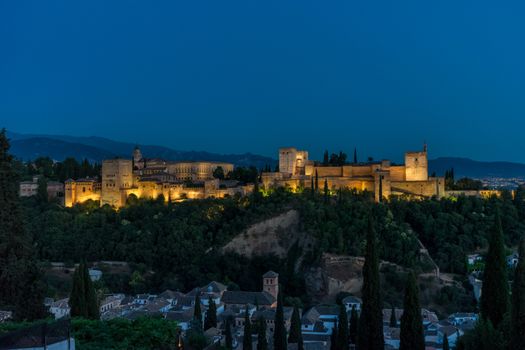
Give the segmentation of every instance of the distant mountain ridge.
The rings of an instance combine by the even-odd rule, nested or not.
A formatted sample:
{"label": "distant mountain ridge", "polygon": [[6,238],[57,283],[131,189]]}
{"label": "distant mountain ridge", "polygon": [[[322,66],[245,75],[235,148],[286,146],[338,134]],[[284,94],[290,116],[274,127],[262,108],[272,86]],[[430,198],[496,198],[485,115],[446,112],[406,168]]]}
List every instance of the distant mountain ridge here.
{"label": "distant mountain ridge", "polygon": [[[79,159],[87,159],[93,162],[100,162],[105,159],[117,157],[130,158],[136,144],[116,141],[105,138],[93,136],[89,137],[78,137],[63,135],[33,135],[8,132],[8,136],[11,140],[11,151],[17,158],[27,161],[43,156],[48,156],[53,159],[60,161],[68,157],[73,157]],[[140,145],[143,155],[148,158],[159,158],[176,161],[212,161],[229,162],[239,166],[254,166],[261,169],[267,165],[273,166],[277,163],[275,159],[250,153],[238,154],[219,154],[201,151],[177,151],[167,147],[152,145]]]}
{"label": "distant mountain ridge", "polygon": [[[101,137],[79,137],[64,135],[33,135],[8,132],[8,136],[11,140],[11,151],[18,158],[24,160],[31,160],[41,156],[46,156],[59,161],[69,157],[99,162],[105,159],[120,157],[130,158],[135,144],[127,142],[121,142]],[[442,177],[446,170],[453,168],[455,173],[455,177],[490,178],[498,177],[505,178],[514,178],[518,177],[525,178],[525,164],[520,163],[496,161],[492,162],[477,161],[466,158],[452,157],[441,157],[429,161],[429,174],[435,173]],[[176,161],[220,161],[233,163],[237,166],[254,166],[260,169],[268,165],[274,168],[278,160],[268,157],[249,153],[239,154],[219,154],[201,151],[179,151],[166,147],[154,145],[140,145],[143,155],[149,158],[160,158]]]}

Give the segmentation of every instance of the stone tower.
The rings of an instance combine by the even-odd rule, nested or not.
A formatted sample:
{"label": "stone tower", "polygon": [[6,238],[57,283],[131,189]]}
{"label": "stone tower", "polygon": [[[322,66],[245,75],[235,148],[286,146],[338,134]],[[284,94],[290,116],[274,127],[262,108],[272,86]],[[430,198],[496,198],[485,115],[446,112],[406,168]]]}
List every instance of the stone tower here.
{"label": "stone tower", "polygon": [[263,291],[268,293],[272,295],[276,299],[277,299],[279,291],[279,287],[278,276],[279,276],[276,272],[272,271],[268,271],[262,276],[263,278]]}
{"label": "stone tower", "polygon": [[143,160],[142,162],[143,157],[141,153],[140,148],[137,146],[136,146],[133,152],[133,159],[132,157],[133,165],[133,170],[137,170],[142,168],[143,166]]}
{"label": "stone tower", "polygon": [[107,204],[119,208],[123,206],[126,202],[127,195],[125,190],[131,188],[133,184],[132,169],[132,161],[128,159],[113,159],[109,160],[104,160],[102,164],[102,186],[100,203],[101,201],[101,206]]}
{"label": "stone tower", "polygon": [[406,181],[428,181],[428,167],[427,148],[426,143],[422,152],[409,152],[405,153],[405,163]]}

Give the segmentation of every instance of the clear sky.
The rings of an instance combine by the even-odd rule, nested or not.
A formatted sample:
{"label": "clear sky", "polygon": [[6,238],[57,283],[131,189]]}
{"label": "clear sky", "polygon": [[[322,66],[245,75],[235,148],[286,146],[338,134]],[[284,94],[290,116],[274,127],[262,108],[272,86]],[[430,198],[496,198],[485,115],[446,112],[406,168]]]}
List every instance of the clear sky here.
{"label": "clear sky", "polygon": [[295,146],[308,149],[318,159],[324,150],[352,152],[355,145],[363,157],[400,159],[405,149],[418,149],[427,141],[431,158],[442,156],[465,156],[480,160],[508,160],[525,162],[525,6],[523,2],[481,1],[307,1],[265,0],[217,1],[107,1],[30,1],[0,1],[0,124],[13,132],[102,136],[132,142],[163,145],[182,150],[203,150],[225,153],[253,152],[275,157],[279,146]]}

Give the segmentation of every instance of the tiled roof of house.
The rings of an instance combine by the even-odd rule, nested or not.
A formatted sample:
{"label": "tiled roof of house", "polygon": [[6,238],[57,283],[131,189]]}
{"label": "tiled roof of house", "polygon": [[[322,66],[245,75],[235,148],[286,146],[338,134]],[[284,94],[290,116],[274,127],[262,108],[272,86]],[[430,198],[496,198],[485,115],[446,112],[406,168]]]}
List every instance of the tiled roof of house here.
{"label": "tiled roof of house", "polygon": [[225,304],[257,304],[260,306],[266,306],[271,305],[275,302],[275,298],[270,294],[266,292],[258,292],[236,291],[225,291],[222,296],[221,301]]}
{"label": "tiled roof of house", "polygon": [[266,278],[275,278],[279,276],[279,274],[275,272],[270,270],[270,271],[267,272],[261,277]]}

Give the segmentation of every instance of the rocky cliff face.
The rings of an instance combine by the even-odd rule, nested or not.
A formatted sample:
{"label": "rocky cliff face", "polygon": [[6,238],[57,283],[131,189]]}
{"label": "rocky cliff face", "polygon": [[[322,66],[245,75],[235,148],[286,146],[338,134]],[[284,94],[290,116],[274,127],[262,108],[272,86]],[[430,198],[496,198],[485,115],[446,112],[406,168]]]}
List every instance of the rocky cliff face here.
{"label": "rocky cliff face", "polygon": [[233,252],[250,258],[256,256],[261,255],[274,254],[283,259],[290,248],[295,242],[299,242],[299,245],[304,248],[311,244],[309,239],[305,233],[300,230],[300,218],[299,213],[295,210],[290,210],[282,214],[253,225],[230,241],[227,245],[222,248],[222,252]]}

